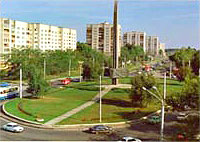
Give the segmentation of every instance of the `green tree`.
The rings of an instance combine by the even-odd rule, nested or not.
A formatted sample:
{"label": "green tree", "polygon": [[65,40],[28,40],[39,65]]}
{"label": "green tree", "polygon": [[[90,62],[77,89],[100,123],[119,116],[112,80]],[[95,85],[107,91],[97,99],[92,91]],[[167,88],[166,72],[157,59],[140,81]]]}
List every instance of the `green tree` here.
{"label": "green tree", "polygon": [[157,84],[156,83],[156,82],[154,77],[150,75],[149,75],[142,74],[138,75],[134,77],[133,78],[131,82],[132,86],[131,90],[130,97],[134,106],[145,106],[145,104],[147,104],[149,99],[153,97],[152,96],[142,89],[144,87],[148,89],[150,89]]}
{"label": "green tree", "polygon": [[145,56],[143,48],[140,46],[138,46],[127,44],[125,46],[121,48],[121,55],[120,60],[122,61],[126,61],[130,60],[134,61],[143,60],[144,55]]}
{"label": "green tree", "polygon": [[200,85],[200,79],[197,77],[193,76],[193,77],[188,76],[185,78],[184,85],[182,91],[182,97],[181,95],[183,102],[192,107],[192,106],[195,107],[195,106],[197,107],[198,106],[200,102],[199,101]]}
{"label": "green tree", "polygon": [[46,91],[48,90],[48,86],[49,86],[47,82],[44,79],[40,70],[36,69],[33,65],[32,68],[30,69],[32,69],[29,77],[28,84],[29,85],[28,90],[30,90],[34,96],[38,97],[42,97],[44,96]]}
{"label": "green tree", "polygon": [[183,48],[179,50],[176,51],[175,54],[174,53],[171,57],[170,55],[170,60],[174,61],[175,62],[177,67],[179,68],[179,67],[188,65],[189,63],[190,60],[191,62],[193,55],[194,57],[195,49],[191,49],[190,47],[186,48]]}
{"label": "green tree", "polygon": [[192,69],[190,67],[186,66],[183,66],[179,68],[179,73],[178,71],[177,77],[180,81],[184,81],[187,76],[192,77],[193,76]]}
{"label": "green tree", "polygon": [[193,57],[191,63],[192,69],[195,74],[195,75],[199,75],[200,61],[200,51],[199,50],[197,51],[196,52]]}
{"label": "green tree", "polygon": [[111,67],[111,57],[109,57],[100,52],[96,51],[86,44],[82,43],[78,43],[78,48],[77,48],[79,53],[82,58],[83,62],[84,60],[83,67],[83,78],[86,79],[95,79],[99,78],[100,75],[103,75],[103,68],[106,67]]}

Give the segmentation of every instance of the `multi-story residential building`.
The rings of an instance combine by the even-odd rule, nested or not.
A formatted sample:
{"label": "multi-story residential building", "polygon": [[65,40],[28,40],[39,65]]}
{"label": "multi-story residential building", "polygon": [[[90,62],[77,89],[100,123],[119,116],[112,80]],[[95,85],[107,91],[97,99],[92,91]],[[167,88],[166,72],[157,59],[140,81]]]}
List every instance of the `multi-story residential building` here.
{"label": "multi-story residential building", "polygon": [[[87,44],[91,46],[94,49],[101,51],[107,55],[112,55],[113,53],[113,25],[108,23],[109,22],[103,22],[105,23],[95,24],[88,24],[87,27],[86,38]],[[120,55],[121,47],[121,27],[122,26],[118,25],[118,29],[119,47],[119,54],[117,55]]]}
{"label": "multi-story residential building", "polygon": [[133,32],[128,32],[124,33],[123,38],[123,43],[124,45],[129,44],[137,46],[138,45],[142,47],[145,53],[146,51],[146,34],[147,33],[143,32],[131,31]]}
{"label": "multi-story residential building", "polygon": [[155,56],[159,55],[159,38],[156,36],[147,36],[146,40],[146,44],[147,52],[149,55]]}
{"label": "multi-story residential building", "polygon": [[160,53],[160,49],[162,51],[162,55],[165,56],[166,56],[165,47],[165,43],[159,43],[159,55]]}
{"label": "multi-story residential building", "polygon": [[76,48],[76,41],[77,43],[76,36],[76,30],[74,29],[65,28],[54,26],[37,23],[30,23],[13,20],[12,20],[5,18],[0,18],[0,27],[1,31],[0,36],[0,48],[1,54],[5,54],[10,53],[13,48],[28,48],[41,49],[42,51],[51,50],[65,50],[70,49],[75,50]]}

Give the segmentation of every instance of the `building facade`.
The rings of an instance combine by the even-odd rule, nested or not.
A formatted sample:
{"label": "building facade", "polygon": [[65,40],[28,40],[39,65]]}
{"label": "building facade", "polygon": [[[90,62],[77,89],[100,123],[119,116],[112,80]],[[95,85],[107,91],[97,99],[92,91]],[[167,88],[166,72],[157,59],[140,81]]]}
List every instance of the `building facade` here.
{"label": "building facade", "polygon": [[[108,23],[109,22],[103,22],[105,23],[95,24],[88,24],[87,27],[86,36],[86,40],[87,44],[91,46],[92,48],[98,51],[100,51],[106,54],[107,55],[112,55],[113,53],[113,25]],[[119,49],[119,54],[120,56],[121,46],[121,27],[122,26],[118,25],[118,33],[119,43],[118,43],[120,48]]]}
{"label": "building facade", "polygon": [[43,51],[50,50],[64,50],[70,49],[75,50],[76,48],[76,41],[77,43],[76,36],[76,30],[72,29],[48,25],[37,23],[30,23],[13,20],[12,20],[5,18],[0,18],[0,48],[1,54],[6,54],[11,53],[12,48],[19,48],[17,49],[24,48],[30,48],[39,49]]}
{"label": "building facade", "polygon": [[159,38],[156,36],[148,36],[146,37],[146,41],[147,53],[150,55],[155,56],[159,55]]}
{"label": "building facade", "polygon": [[143,49],[145,53],[146,51],[146,34],[147,33],[143,32],[131,31],[133,32],[128,32],[124,33],[123,38],[123,45],[129,44],[137,46],[141,46]]}
{"label": "building facade", "polygon": [[166,56],[165,47],[165,43],[160,43],[159,46],[159,55],[161,50],[162,52],[162,54],[160,55]]}

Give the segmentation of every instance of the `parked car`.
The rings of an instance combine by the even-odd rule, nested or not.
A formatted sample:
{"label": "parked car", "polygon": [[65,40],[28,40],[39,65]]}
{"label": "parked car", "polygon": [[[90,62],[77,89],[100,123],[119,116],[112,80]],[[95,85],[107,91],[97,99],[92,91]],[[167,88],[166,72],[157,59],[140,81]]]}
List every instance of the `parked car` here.
{"label": "parked car", "polygon": [[183,112],[180,112],[177,116],[177,120],[180,121],[185,120],[188,116],[189,115]]}
{"label": "parked car", "polygon": [[62,80],[61,81],[62,85],[66,85],[70,84],[71,80],[70,78],[66,78]]}
{"label": "parked car", "polygon": [[159,115],[155,115],[151,116],[151,117],[147,119],[148,123],[152,124],[156,124],[161,122],[161,116]]}
{"label": "parked car", "polygon": [[3,129],[8,131],[15,132],[20,132],[24,131],[24,128],[20,126],[16,123],[11,122],[9,123],[8,123],[4,125],[3,124]]}
{"label": "parked car", "polygon": [[113,129],[110,127],[103,125],[96,125],[96,126],[89,128],[89,132],[96,134],[101,133],[112,133]]}
{"label": "parked car", "polygon": [[200,133],[195,135],[194,136],[194,137],[196,140],[200,140]]}
{"label": "parked car", "polygon": [[119,142],[142,142],[140,139],[132,137],[130,137],[126,136],[122,138]]}
{"label": "parked car", "polygon": [[71,82],[80,82],[80,78],[71,78]]}

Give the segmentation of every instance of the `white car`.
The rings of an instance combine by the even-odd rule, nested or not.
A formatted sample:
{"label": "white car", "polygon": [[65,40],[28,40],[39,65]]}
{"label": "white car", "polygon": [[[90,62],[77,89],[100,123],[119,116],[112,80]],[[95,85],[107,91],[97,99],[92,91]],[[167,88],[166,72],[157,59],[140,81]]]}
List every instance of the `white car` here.
{"label": "white car", "polygon": [[20,132],[24,131],[24,128],[20,126],[16,123],[11,122],[9,123],[8,123],[4,125],[3,124],[3,129],[9,131],[16,132]]}
{"label": "white car", "polygon": [[143,142],[141,140],[133,137],[131,137],[126,136],[122,138],[121,141],[118,142]]}
{"label": "white car", "polygon": [[183,112],[180,112],[177,117],[177,121],[178,119],[179,121],[187,119],[188,116],[189,115]]}

